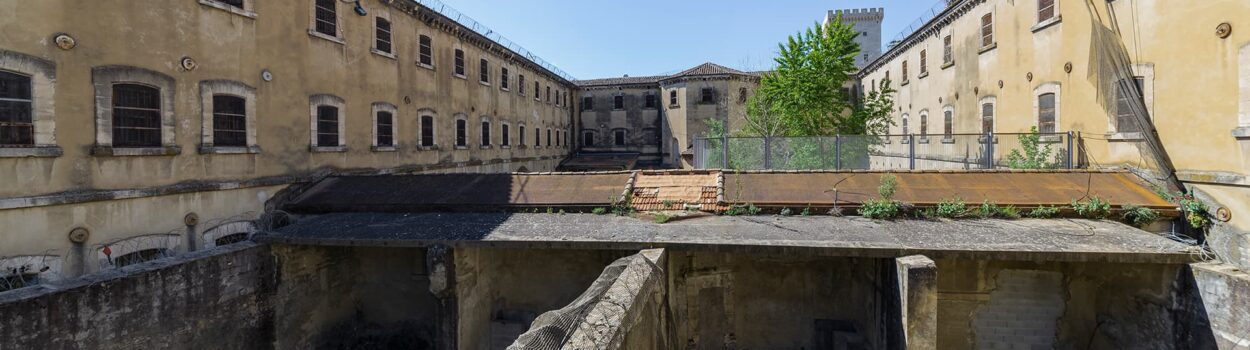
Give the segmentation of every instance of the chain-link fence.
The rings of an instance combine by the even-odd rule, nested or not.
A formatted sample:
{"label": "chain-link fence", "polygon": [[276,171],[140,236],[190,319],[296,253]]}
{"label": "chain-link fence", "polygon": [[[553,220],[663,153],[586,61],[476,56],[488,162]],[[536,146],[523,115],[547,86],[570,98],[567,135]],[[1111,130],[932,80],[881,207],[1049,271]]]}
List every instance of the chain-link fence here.
{"label": "chain-link fence", "polygon": [[699,138],[694,141],[694,167],[699,169],[778,170],[821,170],[984,169],[1012,168],[1031,169],[1057,169],[1074,167],[1074,134],[1070,133],[959,134],[933,135],[839,135],[823,137],[741,137]]}

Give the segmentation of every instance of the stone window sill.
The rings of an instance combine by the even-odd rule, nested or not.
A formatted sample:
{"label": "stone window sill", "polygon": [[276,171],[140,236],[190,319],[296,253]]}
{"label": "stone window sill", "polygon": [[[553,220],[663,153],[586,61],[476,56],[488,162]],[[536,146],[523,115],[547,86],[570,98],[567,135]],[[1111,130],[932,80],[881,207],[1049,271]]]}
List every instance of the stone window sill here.
{"label": "stone window sill", "polygon": [[255,12],[242,9],[214,0],[199,0],[199,4],[213,8],[222,10],[246,18],[254,19],[258,16]]}
{"label": "stone window sill", "polygon": [[670,105],[669,108],[672,109],[679,109],[682,107],[679,105],[677,105],[673,104],[675,105]]}
{"label": "stone window sill", "polygon": [[399,149],[397,148],[399,147],[391,145],[393,146],[372,146],[371,149],[374,152],[395,152]]}
{"label": "stone window sill", "polygon": [[952,60],[951,62],[947,62],[942,65],[941,68],[942,69],[944,70],[954,66],[955,63]]}
{"label": "stone window sill", "polygon": [[387,58],[393,60],[397,60],[397,58],[395,54],[382,51],[379,50],[375,48],[370,48],[370,52],[376,55]]}
{"label": "stone window sill", "polygon": [[500,148],[503,149],[511,149],[512,147],[508,145],[501,145]]}
{"label": "stone window sill", "polygon": [[951,138],[945,138],[941,139],[941,141],[942,144],[953,144],[956,142],[955,139]]}
{"label": "stone window sill", "polygon": [[[987,142],[987,138],[986,136],[982,136],[978,138],[978,143],[982,144],[986,144]],[[992,141],[991,143],[996,144],[998,143],[998,138],[999,137],[995,136]]]}
{"label": "stone window sill", "polygon": [[92,148],[91,153],[94,156],[106,157],[117,156],[175,156],[181,154],[181,146],[145,147],[118,147],[102,145],[97,145]]}
{"label": "stone window sill", "polygon": [[1060,135],[1039,135],[1039,143],[1060,143],[1064,138]]}
{"label": "stone window sill", "polygon": [[527,146],[525,145],[518,145],[516,148],[520,150],[523,150],[527,148]]}
{"label": "stone window sill", "polygon": [[436,151],[440,149],[437,145],[431,145],[429,146],[419,146],[418,149],[422,151]]}
{"label": "stone window sill", "polygon": [[488,87],[492,85],[490,82],[484,81],[479,81],[480,84]]}
{"label": "stone window sill", "polygon": [[506,91],[507,92],[511,90],[507,87],[503,86],[502,85],[500,89],[503,91]]}
{"label": "stone window sill", "polygon": [[348,148],[345,146],[311,146],[309,151],[316,153],[340,153],[347,152]]}
{"label": "stone window sill", "polygon": [[470,149],[466,146],[455,146],[454,149],[457,150],[465,150]]}
{"label": "stone window sill", "polygon": [[326,40],[341,45],[345,45],[345,41],[340,37],[332,36],[319,32],[314,29],[309,29],[308,34],[312,37]]}
{"label": "stone window sill", "polygon": [[459,74],[453,73],[453,77],[465,80],[467,80],[467,79],[466,75],[462,74]]}
{"label": "stone window sill", "polygon": [[892,141],[888,138],[884,138],[880,141],[882,141],[882,144],[892,144]]}
{"label": "stone window sill", "polygon": [[419,67],[420,67],[434,71],[436,71],[436,69],[433,65],[429,64],[426,64],[418,62],[415,64]]}
{"label": "stone window sill", "polygon": [[43,158],[58,157],[64,154],[60,146],[48,145],[46,146],[24,147],[0,147],[0,158]]}
{"label": "stone window sill", "polygon": [[1031,32],[1036,33],[1040,31],[1060,23],[1062,19],[1061,15],[1056,15],[1056,16],[1038,23],[1031,28]]}
{"label": "stone window sill", "polygon": [[233,146],[216,146],[209,144],[204,144],[199,146],[199,154],[257,154],[262,152],[259,146],[249,146],[245,147]]}
{"label": "stone window sill", "polygon": [[900,144],[910,144],[911,142],[911,141],[908,137],[904,137],[900,140]]}
{"label": "stone window sill", "polygon": [[1232,134],[1236,139],[1241,140],[1250,140],[1250,126],[1242,126],[1232,130]]}
{"label": "stone window sill", "polygon": [[987,52],[991,51],[997,48],[997,44],[996,42],[989,45],[983,47],[979,49],[978,54],[983,54]]}
{"label": "stone window sill", "polygon": [[491,149],[494,147],[491,145],[482,145],[478,148],[481,149]]}
{"label": "stone window sill", "polygon": [[923,79],[929,76],[929,72],[927,71],[923,71],[918,77],[918,79]]}
{"label": "stone window sill", "polygon": [[909,80],[903,80],[900,84],[900,86],[907,86],[909,84]]}
{"label": "stone window sill", "polygon": [[928,138],[926,137],[922,137],[917,140],[918,142],[918,144],[928,144],[930,143]]}
{"label": "stone window sill", "polygon": [[1106,135],[1107,140],[1111,142],[1140,141],[1144,139],[1142,132],[1114,132]]}

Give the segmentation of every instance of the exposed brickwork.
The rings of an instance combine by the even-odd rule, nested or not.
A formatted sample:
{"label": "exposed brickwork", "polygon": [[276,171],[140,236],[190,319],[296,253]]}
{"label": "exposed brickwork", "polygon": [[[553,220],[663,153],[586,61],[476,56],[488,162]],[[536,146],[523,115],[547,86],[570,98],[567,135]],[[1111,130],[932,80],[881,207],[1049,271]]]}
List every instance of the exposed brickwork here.
{"label": "exposed brickwork", "polygon": [[1004,270],[999,273],[995,282],[995,288],[990,295],[990,301],[978,311],[973,324],[977,349],[1049,349],[1054,348],[1058,318],[1063,315],[1065,304],[1063,297],[1063,275],[1057,272],[1020,270]]}

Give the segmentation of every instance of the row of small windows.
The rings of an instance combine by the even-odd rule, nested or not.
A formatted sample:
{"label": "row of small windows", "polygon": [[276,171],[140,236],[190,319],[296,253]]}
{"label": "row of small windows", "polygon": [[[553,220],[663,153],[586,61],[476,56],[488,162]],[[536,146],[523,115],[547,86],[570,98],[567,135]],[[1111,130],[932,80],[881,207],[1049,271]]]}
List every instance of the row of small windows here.
{"label": "row of small windows", "polygon": [[[619,128],[611,130],[611,137],[610,141],[612,146],[628,146],[627,137],[628,130]],[[646,145],[659,145],[659,135],[654,128],[644,128],[642,131],[643,135],[641,141]],[[586,147],[595,147],[596,145],[598,132],[594,130],[583,130],[583,145]]]}
{"label": "row of small windows", "polygon": [[[1037,96],[1038,110],[1037,120],[1038,132],[1044,134],[1057,132],[1057,93],[1043,93]],[[984,102],[980,104],[981,114],[981,134],[994,133],[995,102]],[[954,108],[947,107],[943,112],[943,136],[948,139],[953,138]],[[919,115],[919,136],[923,138],[928,136],[928,115],[925,111]],[[904,113],[900,125],[902,134],[910,134],[909,117]]]}
{"label": "row of small windows", "polygon": [[[568,131],[546,128],[546,147],[560,147],[568,145]],[[434,121],[432,116],[422,116],[422,125],[421,146],[426,147],[434,146],[433,125]],[[456,119],[455,147],[468,147],[468,122],[464,119]],[[492,129],[492,122],[484,120],[480,124],[479,142],[481,146],[486,147],[493,146]],[[510,124],[500,123],[500,146],[511,146],[512,139]],[[534,128],[534,146],[543,148],[543,128]],[[526,141],[525,125],[518,125],[517,144],[525,147]]]}
{"label": "row of small windows", "polygon": [[[987,50],[995,45],[994,15],[993,12],[984,14],[980,19],[980,45],[982,50]],[[1037,0],[1037,21],[1039,25],[1059,19],[1055,0]],[[950,35],[943,36],[943,68],[948,67],[954,63],[954,59],[952,43],[952,39]],[[919,54],[920,68],[920,74],[922,78],[928,71],[927,50],[920,50]],[[910,76],[908,73],[908,63],[905,59],[902,63],[902,82],[906,83]]]}
{"label": "row of small windows", "polygon": [[[713,104],[718,102],[718,91],[714,88],[702,88],[700,91],[700,103],[705,104]],[[625,109],[625,95],[621,94],[612,95],[612,110],[621,110]],[[644,103],[643,108],[650,109],[657,108],[658,97],[653,94],[647,93],[643,96]],[[594,109],[594,96],[583,96],[581,110],[585,111]],[[675,90],[670,90],[669,94],[671,107],[678,107],[678,92]],[[745,103],[749,96],[748,88],[740,88],[738,103]]]}

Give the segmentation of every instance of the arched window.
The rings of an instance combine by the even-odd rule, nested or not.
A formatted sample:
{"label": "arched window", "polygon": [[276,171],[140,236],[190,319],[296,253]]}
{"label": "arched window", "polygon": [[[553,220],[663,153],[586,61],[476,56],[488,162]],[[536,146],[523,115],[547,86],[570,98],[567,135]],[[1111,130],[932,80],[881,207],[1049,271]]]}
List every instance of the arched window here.
{"label": "arched window", "polygon": [[1054,133],[1056,130],[1056,94],[1052,93],[1045,93],[1038,96],[1038,131],[1041,133]]}
{"label": "arched window", "polygon": [[159,88],[137,84],[114,84],[113,89],[113,147],[161,147],[161,117],[162,113],[161,94]]}
{"label": "arched window", "polygon": [[213,145],[228,147],[247,147],[247,124],[246,101],[243,97],[221,94],[213,95]]}
{"label": "arched window", "polygon": [[510,147],[511,143],[510,138],[510,125],[506,123],[501,122],[501,141],[500,145],[506,147]]}
{"label": "arched window", "polygon": [[7,146],[31,146],[35,144],[34,135],[32,85],[32,81],[30,76],[23,75],[4,71],[0,71],[0,147]]}
{"label": "arched window", "polygon": [[420,145],[423,147],[432,147],[436,145],[435,140],[435,134],[434,117],[430,115],[423,115],[420,119],[421,121],[420,128]]}
{"label": "arched window", "polygon": [[909,125],[909,118],[907,114],[903,114],[901,120],[901,134],[910,134]]}
{"label": "arched window", "polygon": [[928,114],[925,110],[920,113],[920,138],[927,138],[927,118]]}
{"label": "arched window", "polygon": [[456,147],[467,147],[467,121],[463,119],[456,119],[456,139],[455,143]]}
{"label": "arched window", "polygon": [[995,133],[995,118],[996,108],[995,110],[996,100],[994,96],[985,96],[980,101],[980,105],[981,133],[984,134]]}
{"label": "arched window", "polygon": [[943,111],[943,117],[944,121],[943,128],[943,134],[945,139],[953,139],[953,122],[954,110],[952,106],[947,106]]}
{"label": "arched window", "polygon": [[481,146],[488,147],[492,145],[491,136],[491,124],[489,120],[481,120]]}

